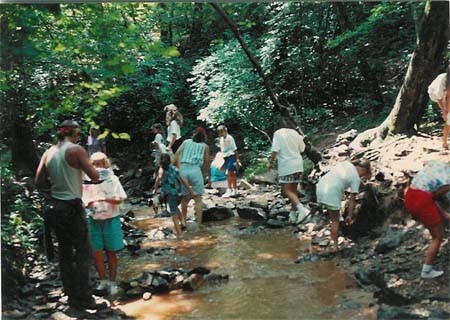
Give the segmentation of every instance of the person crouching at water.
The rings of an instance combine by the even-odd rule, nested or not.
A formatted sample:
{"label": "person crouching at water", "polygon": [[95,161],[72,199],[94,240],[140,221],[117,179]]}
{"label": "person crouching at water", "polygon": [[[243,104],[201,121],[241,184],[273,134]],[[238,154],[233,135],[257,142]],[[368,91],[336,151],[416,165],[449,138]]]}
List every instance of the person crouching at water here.
{"label": "person crouching at water", "polygon": [[339,224],[341,201],[345,190],[350,188],[349,204],[348,209],[348,214],[345,220],[347,224],[353,224],[353,215],[356,204],[356,195],[358,194],[361,181],[361,177],[369,178],[371,174],[371,166],[369,160],[357,160],[352,162],[348,161],[340,162],[325,175],[320,179],[316,187],[317,202],[325,207],[330,215],[331,223],[331,238],[334,243],[334,247],[335,251],[339,251],[338,240]]}
{"label": "person crouching at water", "polygon": [[154,194],[156,194],[160,181],[161,183],[161,192],[163,193],[163,197],[167,197],[167,201],[169,209],[174,225],[177,236],[180,237],[182,232],[181,225],[181,214],[178,208],[183,197],[192,192],[188,183],[180,174],[178,168],[171,164],[171,157],[167,154],[162,154],[160,160],[161,164],[161,168],[163,171],[162,176],[157,178],[154,187]]}
{"label": "person crouching at water", "polygon": [[405,194],[404,204],[407,211],[419,219],[422,223],[430,232],[432,239],[425,256],[425,262],[422,266],[421,278],[435,278],[441,276],[444,272],[433,269],[432,264],[435,257],[439,251],[443,236],[442,225],[442,217],[449,222],[450,214],[436,204],[437,200],[447,195],[450,191],[450,162],[445,163],[441,161],[429,161],[415,176]]}

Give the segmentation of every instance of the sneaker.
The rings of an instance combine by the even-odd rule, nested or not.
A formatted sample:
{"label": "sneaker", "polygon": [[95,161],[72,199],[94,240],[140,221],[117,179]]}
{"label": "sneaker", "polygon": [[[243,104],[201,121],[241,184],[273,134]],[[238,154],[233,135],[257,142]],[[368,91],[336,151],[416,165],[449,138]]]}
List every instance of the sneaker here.
{"label": "sneaker", "polygon": [[222,195],[222,198],[230,198],[232,196],[232,192],[231,190],[227,190],[225,194]]}
{"label": "sneaker", "polygon": [[110,285],[109,290],[109,294],[112,296],[114,296],[118,294],[120,290],[119,286],[115,283],[117,282],[111,282]]}
{"label": "sneaker", "polygon": [[298,214],[296,222],[298,224],[302,223],[306,217],[310,214],[310,209],[306,207],[301,204],[300,203],[297,207],[297,211],[296,211]]}
{"label": "sneaker", "polygon": [[297,212],[295,211],[291,211],[289,214],[289,223],[295,223],[297,220]]}
{"label": "sneaker", "polygon": [[429,269],[431,270],[427,272],[423,271],[421,273],[421,277],[425,279],[430,279],[438,277],[442,275],[443,275],[444,271],[440,271],[432,269]]}
{"label": "sneaker", "polygon": [[231,193],[231,196],[238,196],[239,194],[237,189],[233,189]]}

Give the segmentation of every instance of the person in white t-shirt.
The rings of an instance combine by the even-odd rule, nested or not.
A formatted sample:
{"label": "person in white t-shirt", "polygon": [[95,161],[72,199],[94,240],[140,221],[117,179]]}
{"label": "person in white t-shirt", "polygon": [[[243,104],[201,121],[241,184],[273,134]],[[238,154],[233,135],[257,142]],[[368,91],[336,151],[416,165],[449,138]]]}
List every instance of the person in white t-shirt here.
{"label": "person in white t-shirt", "polygon": [[431,100],[438,103],[444,122],[443,135],[442,145],[444,149],[448,149],[448,138],[450,130],[450,70],[450,66],[449,66],[446,73],[439,74],[433,81],[428,88],[428,93]]}
{"label": "person in white t-shirt", "polygon": [[[118,178],[110,168],[110,164],[109,160],[105,154],[101,152],[96,152],[91,157],[92,164],[99,172],[101,184],[84,184],[82,201],[90,211],[88,219],[88,223],[90,239],[96,269],[99,275],[100,282],[96,289],[99,291],[107,290],[113,296],[118,293],[119,289],[115,281],[117,272],[117,252],[123,249],[123,233],[121,228],[120,213],[120,205],[127,196]],[[108,260],[109,272],[109,282],[106,278],[103,253],[105,249]]]}
{"label": "person in white t-shirt", "polygon": [[269,165],[269,171],[273,168],[276,159],[278,163],[278,180],[281,185],[282,192],[287,196],[292,206],[292,210],[289,216],[290,223],[301,223],[307,216],[311,212],[308,208],[302,205],[299,199],[297,190],[298,184],[301,180],[303,169],[303,159],[301,154],[305,149],[304,138],[300,135],[296,129],[296,123],[292,118],[282,117],[278,124],[279,129],[274,133],[272,145],[271,159]]}
{"label": "person in white t-shirt", "polygon": [[225,173],[227,177],[227,191],[222,197],[226,198],[238,195],[237,186],[236,169],[236,165],[239,161],[239,153],[238,153],[234,138],[228,133],[227,129],[224,125],[220,125],[217,129],[218,136],[220,137],[220,148],[224,158],[224,165]]}
{"label": "person in white t-shirt", "polygon": [[331,222],[331,239],[333,239],[335,251],[339,250],[338,242],[339,222],[341,203],[341,201],[345,191],[349,189],[350,193],[349,201],[348,214],[345,220],[347,224],[353,223],[353,212],[356,205],[356,195],[358,194],[361,181],[361,177],[365,177],[370,178],[371,170],[370,162],[366,160],[357,160],[352,162],[348,161],[340,162],[325,175],[320,179],[316,187],[317,202],[326,208],[330,216]]}
{"label": "person in white t-shirt", "polygon": [[166,112],[166,123],[168,127],[167,137],[166,139],[168,143],[167,148],[166,146],[167,151],[171,151],[174,155],[182,142],[181,135],[181,131],[180,127],[183,123],[183,117],[174,104],[166,105],[164,109]]}

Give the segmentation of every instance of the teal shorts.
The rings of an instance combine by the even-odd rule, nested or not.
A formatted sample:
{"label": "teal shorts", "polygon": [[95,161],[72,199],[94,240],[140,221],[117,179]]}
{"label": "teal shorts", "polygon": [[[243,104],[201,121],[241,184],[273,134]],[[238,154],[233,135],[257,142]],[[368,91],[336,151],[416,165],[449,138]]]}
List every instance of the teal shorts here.
{"label": "teal shorts", "polygon": [[123,239],[123,233],[121,227],[121,222],[118,216],[110,219],[97,220],[88,217],[88,223],[90,238],[91,246],[93,251],[99,251],[103,250],[112,251],[118,251],[124,248]]}

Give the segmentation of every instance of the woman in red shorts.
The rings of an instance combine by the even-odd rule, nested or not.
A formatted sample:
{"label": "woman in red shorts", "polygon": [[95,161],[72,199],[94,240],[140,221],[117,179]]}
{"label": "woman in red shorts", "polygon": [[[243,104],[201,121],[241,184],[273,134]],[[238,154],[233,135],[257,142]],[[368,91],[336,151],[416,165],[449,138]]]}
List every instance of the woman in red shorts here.
{"label": "woman in red shorts", "polygon": [[435,278],[441,276],[444,272],[433,269],[432,265],[434,258],[439,250],[443,235],[442,226],[442,217],[448,221],[450,217],[448,209],[444,210],[437,205],[435,201],[442,197],[446,196],[450,190],[450,162],[434,161],[428,161],[424,167],[412,180],[410,188],[406,191],[405,198],[405,208],[414,216],[420,220],[425,227],[429,230],[432,237],[431,243],[427,250],[424,263],[421,274],[421,278]]}

